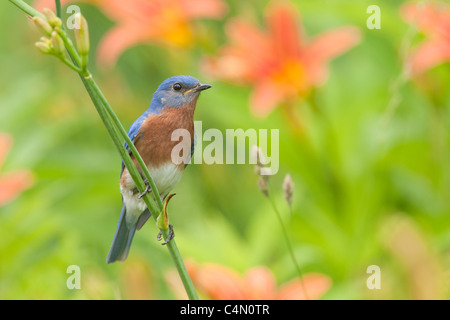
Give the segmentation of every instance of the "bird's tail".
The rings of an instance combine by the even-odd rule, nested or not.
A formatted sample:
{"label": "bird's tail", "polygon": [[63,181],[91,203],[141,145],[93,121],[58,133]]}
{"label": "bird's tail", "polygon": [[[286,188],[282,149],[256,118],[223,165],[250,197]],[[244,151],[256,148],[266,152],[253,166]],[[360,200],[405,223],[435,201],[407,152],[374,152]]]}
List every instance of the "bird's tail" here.
{"label": "bird's tail", "polygon": [[124,204],[121,214],[119,223],[106,260],[107,264],[117,261],[125,261],[128,255],[130,248],[136,229],[136,225],[134,225],[130,228],[126,222],[126,207]]}

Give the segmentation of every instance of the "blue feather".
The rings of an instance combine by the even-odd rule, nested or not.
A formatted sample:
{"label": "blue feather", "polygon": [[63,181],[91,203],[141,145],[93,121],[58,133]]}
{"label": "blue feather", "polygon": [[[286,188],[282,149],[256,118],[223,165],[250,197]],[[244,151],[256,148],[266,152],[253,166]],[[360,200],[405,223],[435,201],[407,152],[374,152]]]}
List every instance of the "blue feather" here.
{"label": "blue feather", "polygon": [[109,251],[106,261],[108,264],[117,261],[125,261],[128,255],[131,245],[136,229],[136,225],[129,228],[126,222],[126,208],[124,204],[121,214],[118,226]]}

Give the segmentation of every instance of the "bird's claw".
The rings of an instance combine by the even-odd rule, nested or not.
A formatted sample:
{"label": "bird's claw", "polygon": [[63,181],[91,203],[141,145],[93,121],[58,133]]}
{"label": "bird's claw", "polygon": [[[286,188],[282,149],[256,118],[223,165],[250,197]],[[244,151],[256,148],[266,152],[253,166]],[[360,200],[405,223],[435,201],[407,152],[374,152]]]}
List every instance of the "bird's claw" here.
{"label": "bird's claw", "polygon": [[[174,234],[173,227],[170,223],[169,226],[169,233],[167,238],[165,242],[162,243],[162,245],[166,245],[168,243],[173,239],[175,235]],[[162,239],[162,235],[161,231],[160,231],[157,236],[157,240],[160,241]]]}
{"label": "bird's claw", "polygon": [[151,192],[152,190],[150,186],[148,181],[146,179],[145,182],[146,187],[143,192],[138,194],[137,197],[139,199],[140,199],[146,194]]}

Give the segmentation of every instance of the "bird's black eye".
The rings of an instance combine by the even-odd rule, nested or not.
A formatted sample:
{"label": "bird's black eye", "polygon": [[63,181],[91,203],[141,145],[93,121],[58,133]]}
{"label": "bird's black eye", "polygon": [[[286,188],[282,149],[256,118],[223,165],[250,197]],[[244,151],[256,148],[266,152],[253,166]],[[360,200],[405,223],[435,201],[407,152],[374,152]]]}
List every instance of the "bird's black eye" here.
{"label": "bird's black eye", "polygon": [[177,91],[179,91],[182,87],[183,86],[179,83],[175,83],[173,86],[173,89]]}

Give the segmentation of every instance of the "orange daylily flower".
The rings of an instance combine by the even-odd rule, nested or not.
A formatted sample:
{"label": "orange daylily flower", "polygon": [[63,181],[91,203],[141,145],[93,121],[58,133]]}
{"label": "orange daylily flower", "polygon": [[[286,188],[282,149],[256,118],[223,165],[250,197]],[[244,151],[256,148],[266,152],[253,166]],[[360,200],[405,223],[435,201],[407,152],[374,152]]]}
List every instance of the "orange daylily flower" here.
{"label": "orange daylily flower", "polygon": [[[194,0],[190,1],[176,0],[83,0],[98,6],[104,13],[118,23],[105,36],[99,45],[98,54],[98,63],[107,66],[113,65],[123,51],[132,46],[144,43],[151,42],[178,47],[188,47],[194,40],[194,34],[192,28],[191,21],[201,18],[221,18],[228,8],[222,0]],[[40,0],[36,4],[38,10],[46,7],[54,8],[54,1]],[[61,3],[65,4],[72,1],[66,0]]]}
{"label": "orange daylily flower", "polygon": [[[16,171],[0,174],[0,206],[1,206],[15,199],[23,191],[31,186],[33,180],[30,172],[25,170]],[[8,134],[4,133],[0,133],[0,169],[11,147],[13,142],[12,137]]]}
{"label": "orange daylily flower", "polygon": [[[319,299],[331,286],[331,280],[328,276],[316,273],[311,273],[304,276],[304,285],[307,292],[307,298],[302,285],[299,279],[295,279],[277,287],[275,279],[271,271],[266,267],[261,266],[255,267],[247,271],[244,276],[239,275],[237,272],[229,268],[218,264],[208,263],[201,265],[196,264],[191,261],[187,261],[186,266],[189,274],[197,291],[204,297],[215,300],[290,300]],[[178,298],[183,299],[187,298],[186,294],[183,290],[183,286],[176,271],[166,272],[166,279],[169,284]]]}
{"label": "orange daylily flower", "polygon": [[276,106],[284,101],[304,96],[313,88],[323,83],[327,77],[327,71],[326,62],[348,50],[359,42],[360,33],[356,27],[343,27],[322,33],[311,40],[307,40],[301,33],[298,24],[299,19],[293,6],[286,2],[278,1],[268,6],[266,18],[267,30],[262,30],[242,19],[236,18],[227,23],[226,30],[231,43],[221,48],[218,57],[205,59],[203,66],[204,71],[213,77],[243,84],[250,84],[254,86],[251,98],[251,109],[255,115],[264,116],[271,112]]}
{"label": "orange daylily flower", "polygon": [[418,4],[414,3],[407,3],[401,7],[401,13],[404,19],[409,23],[416,23],[419,30],[426,35],[426,39],[423,43],[413,50],[409,58],[412,75],[418,75],[442,63],[450,61],[450,7],[448,4],[435,2],[422,7]]}

